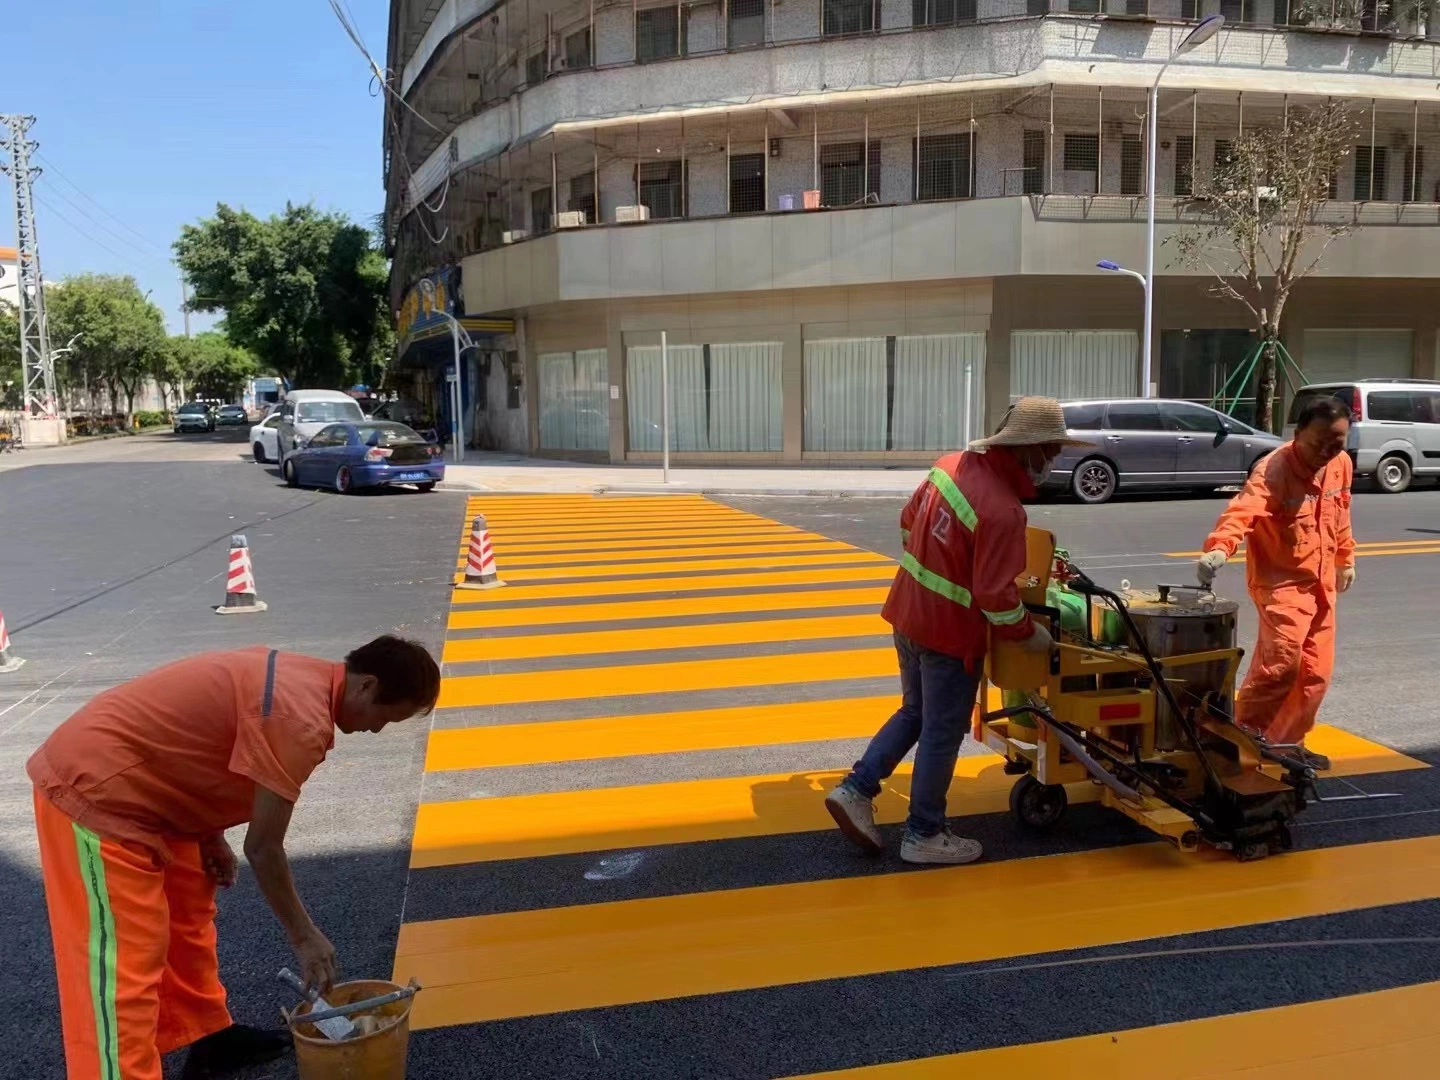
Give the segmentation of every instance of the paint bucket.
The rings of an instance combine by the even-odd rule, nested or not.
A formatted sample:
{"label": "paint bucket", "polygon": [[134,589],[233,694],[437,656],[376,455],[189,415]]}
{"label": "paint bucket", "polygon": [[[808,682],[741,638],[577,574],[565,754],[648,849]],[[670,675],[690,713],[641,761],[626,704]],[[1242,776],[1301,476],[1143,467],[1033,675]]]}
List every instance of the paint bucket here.
{"label": "paint bucket", "polygon": [[[312,1025],[305,1023],[305,1014],[312,1010],[309,1003],[303,1003],[286,1015],[293,1037],[300,1080],[405,1080],[408,1044],[409,1018],[413,997],[407,997],[349,1017],[356,1025],[369,1026],[376,1021],[380,1025],[372,1032],[359,1034],[343,1041],[332,1041]],[[399,985],[384,980],[358,980],[337,984],[327,995],[327,1002],[334,1008],[403,990]],[[375,1021],[367,1021],[364,1017],[374,1017]]]}

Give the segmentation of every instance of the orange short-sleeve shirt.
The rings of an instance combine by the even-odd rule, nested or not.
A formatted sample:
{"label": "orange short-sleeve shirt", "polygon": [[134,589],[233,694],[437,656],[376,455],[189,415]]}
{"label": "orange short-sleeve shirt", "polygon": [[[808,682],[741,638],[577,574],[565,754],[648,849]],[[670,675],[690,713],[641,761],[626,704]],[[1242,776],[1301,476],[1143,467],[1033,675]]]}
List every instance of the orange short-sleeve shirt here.
{"label": "orange short-sleeve shirt", "polygon": [[334,722],[345,688],[344,664],[258,647],[204,654],[168,665],[104,692],[62,723],[29,759],[26,770],[39,791],[68,816],[104,836],[141,843],[166,858],[164,838],[198,837],[244,823],[250,818],[256,784],[294,802],[305,780],[334,745]]}

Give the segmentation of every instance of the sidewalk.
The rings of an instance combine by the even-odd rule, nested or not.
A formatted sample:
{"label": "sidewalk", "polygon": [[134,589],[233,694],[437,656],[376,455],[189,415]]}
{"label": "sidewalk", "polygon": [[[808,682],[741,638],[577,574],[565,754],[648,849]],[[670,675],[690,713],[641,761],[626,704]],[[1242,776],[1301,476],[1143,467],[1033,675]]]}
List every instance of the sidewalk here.
{"label": "sidewalk", "polygon": [[664,484],[659,466],[590,465],[531,458],[510,454],[469,451],[464,465],[448,464],[442,489],[502,493],[623,493],[627,494],[696,493],[712,495],[762,495],[852,497],[904,497],[910,495],[926,475],[927,469],[847,468],[718,468],[671,467],[668,484]]}

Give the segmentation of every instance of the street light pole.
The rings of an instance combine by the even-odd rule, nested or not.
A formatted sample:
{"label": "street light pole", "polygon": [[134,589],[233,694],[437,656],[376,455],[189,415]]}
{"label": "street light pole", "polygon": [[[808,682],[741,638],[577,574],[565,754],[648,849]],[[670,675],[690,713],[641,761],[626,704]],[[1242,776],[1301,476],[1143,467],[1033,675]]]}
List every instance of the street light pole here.
{"label": "street light pole", "polygon": [[468,333],[456,318],[435,303],[435,287],[429,279],[422,279],[420,286],[421,293],[433,313],[443,317],[450,324],[453,352],[453,372],[446,378],[451,387],[450,398],[452,413],[452,445],[454,460],[458,464],[463,462],[464,429],[462,411],[461,374],[461,356],[464,351],[475,346]]}

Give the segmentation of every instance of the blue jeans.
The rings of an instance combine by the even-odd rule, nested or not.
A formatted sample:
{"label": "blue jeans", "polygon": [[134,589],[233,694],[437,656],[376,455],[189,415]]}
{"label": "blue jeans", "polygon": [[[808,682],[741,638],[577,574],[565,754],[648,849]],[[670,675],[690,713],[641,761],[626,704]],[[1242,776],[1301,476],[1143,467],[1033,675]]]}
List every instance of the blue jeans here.
{"label": "blue jeans", "polygon": [[876,735],[844,783],[870,800],[878,797],[882,785],[912,748],[916,748],[907,828],[910,833],[922,838],[937,834],[945,827],[946,798],[964,734],[971,720],[979,683],[978,673],[971,673],[960,659],[920,647],[897,631],[893,636],[901,669],[902,705]]}

